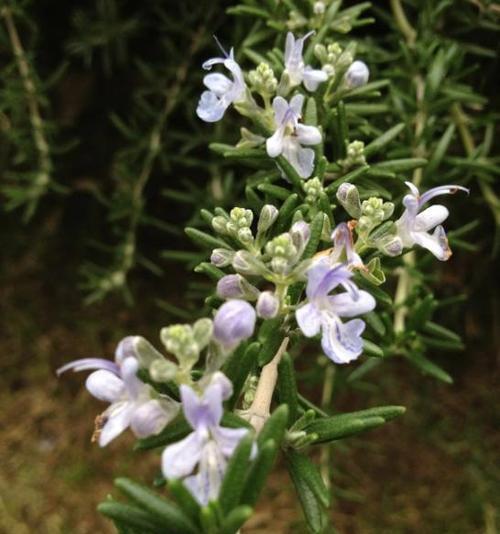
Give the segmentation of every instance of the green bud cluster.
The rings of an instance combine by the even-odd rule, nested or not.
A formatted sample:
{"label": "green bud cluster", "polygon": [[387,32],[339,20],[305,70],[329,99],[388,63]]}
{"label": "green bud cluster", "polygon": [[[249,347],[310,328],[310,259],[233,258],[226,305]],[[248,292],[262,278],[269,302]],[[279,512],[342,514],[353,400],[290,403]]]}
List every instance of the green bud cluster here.
{"label": "green bud cluster", "polygon": [[343,72],[350,66],[354,59],[350,50],[343,50],[341,46],[337,43],[332,43],[327,45],[319,44],[315,45],[314,49],[314,53],[322,65],[322,69],[331,77],[335,76],[337,72]]}
{"label": "green bud cluster", "polygon": [[347,156],[344,160],[340,160],[339,163],[345,168],[350,168],[355,166],[366,165],[366,160],[364,154],[364,142],[356,140],[348,144],[347,149]]}
{"label": "green bud cluster", "polygon": [[297,255],[297,249],[293,242],[292,236],[287,232],[276,237],[266,245],[266,252],[270,259],[271,268],[275,273],[283,274],[287,271],[289,266],[293,262]]}
{"label": "green bud cluster", "polygon": [[276,91],[278,83],[273,70],[267,63],[261,62],[255,70],[250,71],[249,76],[249,81],[251,88],[264,97],[268,97],[274,95]]}
{"label": "green bud cluster", "polygon": [[218,215],[212,219],[212,226],[216,232],[225,235],[229,235],[234,237],[244,244],[249,244],[253,242],[253,234],[251,228],[250,229],[253,219],[253,212],[247,209],[236,207],[231,210],[228,218],[227,215]]}
{"label": "green bud cluster", "polygon": [[358,227],[361,232],[368,232],[380,224],[391,216],[394,210],[394,204],[390,202],[384,202],[381,198],[375,197],[370,197],[369,199],[362,202],[361,207],[361,216],[358,222]]}
{"label": "green bud cluster", "polygon": [[306,195],[305,199],[307,204],[312,205],[316,204],[318,201],[320,196],[323,191],[323,187],[320,180],[316,177],[303,183],[303,188]]}
{"label": "green bud cluster", "polygon": [[201,351],[207,346],[211,338],[213,329],[213,325],[211,320],[207,318],[203,318],[194,323],[194,325],[184,324],[178,324],[169,326],[162,329],[160,333],[160,337],[167,351],[175,356],[179,363],[181,370],[191,369],[194,364],[198,361]]}

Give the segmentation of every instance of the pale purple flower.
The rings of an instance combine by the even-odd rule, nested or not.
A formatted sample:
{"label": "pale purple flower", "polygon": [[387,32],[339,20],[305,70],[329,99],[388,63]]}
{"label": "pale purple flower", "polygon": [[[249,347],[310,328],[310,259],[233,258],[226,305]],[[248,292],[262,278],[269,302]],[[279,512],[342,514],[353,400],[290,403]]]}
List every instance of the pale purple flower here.
{"label": "pale purple flower", "polygon": [[305,40],[315,33],[311,31],[301,38],[295,39],[294,35],[290,32],[287,33],[285,48],[285,72],[288,74],[291,86],[292,87],[298,86],[303,82],[306,89],[312,92],[316,91],[319,84],[327,80],[328,76],[324,71],[315,69],[308,65],[306,66],[303,59],[303,48]]}
{"label": "pale purple flower", "polygon": [[219,308],[214,318],[214,338],[225,347],[232,348],[239,344],[242,341],[251,337],[254,331],[256,318],[256,313],[253,307],[247,302],[243,300],[235,299],[226,302]]}
{"label": "pale purple flower", "polygon": [[119,344],[115,353],[115,362],[97,358],[90,358],[73,361],[58,369],[57,374],[59,375],[69,370],[77,371],[94,370],[88,377],[86,381],[86,389],[98,399],[111,404],[101,415],[102,424],[99,430],[98,442],[101,447],[105,446],[126,429],[130,427],[136,436],[141,438],[159,433],[169,421],[175,417],[179,409],[179,404],[167,396],[158,394],[151,386],[142,382],[137,376],[139,365],[138,359],[131,354],[130,337],[126,338]]}
{"label": "pale purple flower", "polygon": [[[213,376],[211,381],[199,397],[191,387],[184,385],[180,385],[180,393],[183,411],[186,419],[193,430],[187,437],[180,441],[167,447],[162,454],[162,469],[164,476],[168,479],[184,479],[184,483],[189,490],[202,506],[209,502],[217,499],[228,461],[241,440],[247,433],[249,429],[243,428],[233,429],[220,426],[223,413],[223,401],[228,399],[232,394],[232,384],[223,373],[217,372]],[[197,473],[189,476],[195,469],[198,465]]]}
{"label": "pale purple flower", "polygon": [[[415,185],[410,182],[405,182],[412,192],[403,198],[403,204],[406,208],[402,216],[396,223],[398,234],[404,246],[409,247],[417,244],[428,250],[438,259],[442,261],[448,260],[452,253],[449,247],[445,231],[441,224],[449,215],[448,209],[441,205],[433,205],[421,211],[422,207],[430,200],[436,196],[446,194],[453,194],[460,190],[469,193],[467,188],[456,185],[448,185],[435,187],[420,195],[419,191]],[[434,232],[430,233],[433,228]]]}
{"label": "pale purple flower", "polygon": [[345,82],[349,89],[353,89],[364,85],[368,82],[369,76],[369,70],[367,66],[364,62],[357,60],[352,63],[348,69],[345,75]]}
{"label": "pale purple flower", "polygon": [[[345,262],[349,268],[363,268],[364,266],[362,259],[356,252],[354,246],[352,232],[347,223],[339,223],[332,233],[333,249],[330,255],[330,260],[333,265],[341,261]],[[341,257],[344,252],[345,256],[345,259]]]}
{"label": "pale purple flower", "polygon": [[[314,263],[307,272],[307,282],[306,293],[308,302],[296,311],[296,319],[299,326],[306,337],[313,337],[322,332],[322,347],[326,355],[336,363],[343,364],[354,360],[362,353],[363,345],[361,335],[365,328],[364,320],[356,319],[343,323],[340,317],[352,317],[373,311],[376,304],[375,300],[368,292],[361,290],[350,280],[352,273],[345,265],[341,264],[332,267],[329,258],[322,258]],[[329,294],[340,285],[347,291],[333,295]]]}
{"label": "pale purple flower", "polygon": [[235,299],[256,300],[259,295],[259,290],[254,286],[248,282],[245,278],[238,274],[231,274],[224,276],[218,280],[216,290],[218,296],[223,299]]}
{"label": "pale purple flower", "polygon": [[238,64],[234,59],[234,50],[231,48],[229,55],[221,48],[225,57],[219,57],[210,59],[204,62],[202,66],[204,69],[209,70],[216,64],[221,64],[232,73],[232,80],[220,73],[212,73],[205,76],[203,80],[204,85],[208,88],[208,91],[203,92],[200,98],[196,112],[199,118],[206,122],[217,122],[222,118],[226,110],[232,103],[244,100],[246,87],[242,71]]}
{"label": "pale purple flower", "polygon": [[304,96],[299,94],[294,96],[289,103],[281,96],[275,97],[273,101],[274,117],[276,129],[274,134],[266,140],[266,145],[267,153],[270,157],[275,158],[282,154],[294,168],[302,178],[308,178],[313,172],[315,154],[313,150],[309,148],[303,148],[303,145],[315,145],[320,143],[322,139],[319,129],[314,126],[299,124],[304,100]]}

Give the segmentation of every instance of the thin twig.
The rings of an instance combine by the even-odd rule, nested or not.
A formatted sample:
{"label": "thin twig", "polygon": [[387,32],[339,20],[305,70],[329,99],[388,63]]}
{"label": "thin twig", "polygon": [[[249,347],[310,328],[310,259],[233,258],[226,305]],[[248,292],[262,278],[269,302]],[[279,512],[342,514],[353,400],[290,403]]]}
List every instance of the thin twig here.
{"label": "thin twig", "polygon": [[3,7],[0,15],[4,18],[11,45],[26,95],[26,99],[27,103],[33,138],[38,155],[40,171],[34,184],[34,188],[32,192],[32,204],[28,211],[28,217],[32,214],[36,201],[43,193],[46,190],[49,183],[52,166],[49,146],[45,136],[43,122],[41,114],[35,85],[30,72],[30,67],[9,7]]}
{"label": "thin twig", "polygon": [[255,429],[258,434],[263,426],[270,414],[270,408],[272,399],[278,376],[278,366],[288,346],[289,338],[285,337],[272,360],[262,368],[254,399],[250,407],[245,413],[245,417]]}

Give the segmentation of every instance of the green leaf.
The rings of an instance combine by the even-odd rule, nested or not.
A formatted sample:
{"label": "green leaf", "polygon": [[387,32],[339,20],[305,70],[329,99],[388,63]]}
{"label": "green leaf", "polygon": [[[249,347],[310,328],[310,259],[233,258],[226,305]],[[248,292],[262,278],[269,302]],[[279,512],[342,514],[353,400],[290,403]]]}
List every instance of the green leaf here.
{"label": "green leaf", "polygon": [[420,354],[415,353],[408,356],[409,361],[424,373],[429,375],[448,384],[453,384],[453,379],[449,374],[427,358]]}
{"label": "green leaf", "polygon": [[225,513],[229,513],[233,508],[239,504],[245,483],[245,476],[249,467],[249,460],[254,440],[254,434],[249,432],[240,442],[230,459],[226,470],[220,491],[218,500],[222,509]]}
{"label": "green leaf", "polygon": [[290,181],[293,185],[297,192],[303,192],[303,181],[295,169],[288,161],[285,157],[281,155],[276,158],[276,160],[279,166]]}
{"label": "green leaf", "polygon": [[318,123],[317,108],[315,99],[312,97],[308,97],[304,117],[304,123],[308,125],[317,126]]}
{"label": "green leaf", "polygon": [[423,325],[423,331],[431,335],[442,337],[451,341],[461,344],[461,339],[459,335],[452,331],[436,323],[428,321]]}
{"label": "green leaf", "polygon": [[366,355],[380,358],[384,357],[384,353],[383,351],[379,346],[372,342],[366,339],[363,339],[363,351]]}
{"label": "green leaf", "polygon": [[362,176],[367,173],[370,168],[367,164],[349,172],[343,176],[337,179],[325,188],[325,193],[331,196],[335,194],[341,184],[347,182],[351,183]]}
{"label": "green leaf", "polygon": [[174,479],[170,479],[168,482],[168,487],[174,498],[187,517],[189,517],[194,524],[197,524],[199,521],[200,507],[198,503],[194,498],[191,493],[180,480]]}
{"label": "green leaf", "polygon": [[98,512],[124,526],[138,529],[138,532],[146,534],[154,534],[161,531],[162,526],[155,518],[138,507],[113,501],[107,501],[99,504],[97,508]]}
{"label": "green leaf", "polygon": [[258,339],[262,346],[262,348],[259,353],[258,362],[260,366],[266,365],[274,357],[285,336],[280,327],[282,322],[282,318],[277,318],[264,321],[259,330]]}
{"label": "green leaf", "polygon": [[366,266],[368,270],[360,270],[360,274],[367,280],[371,283],[378,286],[384,283],[386,279],[384,271],[382,270],[380,258],[379,257],[375,257],[370,260]]}
{"label": "green leaf", "polygon": [[288,419],[288,426],[294,423],[298,416],[298,397],[297,386],[294,365],[291,356],[287,353],[285,353],[278,367],[278,393],[280,403],[288,405],[289,416]]}
{"label": "green leaf", "polygon": [[224,520],[221,526],[220,530],[220,534],[234,534],[238,532],[242,525],[252,516],[253,510],[250,506],[243,505],[237,507],[232,510]]}
{"label": "green leaf", "polygon": [[304,513],[305,518],[309,527],[314,534],[322,532],[326,525],[327,520],[324,508],[320,501],[309,486],[308,481],[304,479],[302,471],[295,468],[293,464],[288,463],[288,469],[295,488]]}
{"label": "green leaf", "polygon": [[210,263],[206,262],[202,262],[194,268],[194,272],[206,274],[210,279],[217,281],[227,274],[220,269]]}
{"label": "green leaf", "polygon": [[412,308],[412,312],[409,317],[408,324],[408,328],[418,330],[429,320],[433,313],[436,308],[437,304],[432,294],[428,294]]}
{"label": "green leaf", "polygon": [[302,257],[303,260],[311,258],[316,252],[319,245],[323,228],[324,221],[325,216],[322,211],[315,216],[310,224],[310,237],[308,242],[304,250]]}
{"label": "green leaf", "polygon": [[390,143],[403,131],[405,127],[405,123],[400,123],[385,132],[380,136],[374,140],[364,148],[364,154],[366,158],[368,158],[379,152],[386,146]]}
{"label": "green leaf", "polygon": [[121,491],[145,510],[158,519],[163,527],[168,529],[171,534],[193,534],[197,532],[197,528],[192,523],[190,519],[178,508],[165,500],[147,488],[127,478],[119,478],[115,480],[115,484]]}
{"label": "green leaf", "polygon": [[376,312],[371,311],[363,316],[363,317],[368,325],[381,337],[385,335],[386,329],[385,325]]}
{"label": "green leaf", "polygon": [[272,197],[281,200],[287,200],[290,195],[290,191],[285,188],[271,184],[264,183],[257,186],[257,189],[262,192],[267,194]]}
{"label": "green leaf", "polygon": [[225,248],[229,249],[231,248],[226,242],[221,239],[215,237],[197,229],[190,227],[185,228],[185,233],[196,243],[206,248]]}
{"label": "green leaf", "polygon": [[158,447],[163,447],[169,444],[179,441],[192,431],[190,426],[181,414],[179,416],[167,425],[159,434],[138,440],[133,448],[136,450],[146,450]]}
{"label": "green leaf", "polygon": [[313,433],[318,435],[317,443],[327,442],[344,438],[360,432],[381,426],[386,422],[404,413],[406,408],[399,406],[383,406],[356,412],[341,414],[314,420],[311,424],[306,427],[307,433]]}
{"label": "green leaf", "polygon": [[257,502],[264,485],[276,459],[278,448],[275,441],[272,439],[264,441],[264,444],[259,444],[258,454],[251,467],[247,475],[241,498],[241,502],[247,505],[254,506]]}
{"label": "green leaf", "polygon": [[404,158],[402,159],[398,159],[381,162],[375,164],[371,166],[371,170],[380,170],[392,172],[396,173],[413,170],[424,166],[427,164],[427,160],[423,158]]}
{"label": "green leaf", "polygon": [[306,483],[319,501],[325,508],[329,507],[331,498],[330,493],[324,484],[318,469],[316,465],[305,455],[292,450],[286,452],[286,456],[287,460],[291,468],[299,474],[301,479]]}
{"label": "green leaf", "polygon": [[294,211],[298,204],[298,195],[295,193],[289,195],[280,208],[277,219],[275,225],[277,233],[281,233],[285,232],[289,228]]}
{"label": "green leaf", "polygon": [[283,404],[277,407],[265,423],[258,435],[257,440],[259,446],[261,446],[270,440],[273,440],[279,447],[283,440],[286,428],[287,428],[289,410],[287,404]]}

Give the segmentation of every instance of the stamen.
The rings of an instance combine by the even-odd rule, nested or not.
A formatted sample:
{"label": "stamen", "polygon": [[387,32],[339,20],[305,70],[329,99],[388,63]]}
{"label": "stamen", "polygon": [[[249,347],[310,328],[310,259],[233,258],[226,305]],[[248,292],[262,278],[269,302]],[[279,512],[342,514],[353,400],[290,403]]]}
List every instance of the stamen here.
{"label": "stamen", "polygon": [[216,43],[226,58],[229,58],[229,55],[222,45],[221,43],[215,34],[214,33],[213,37]]}

